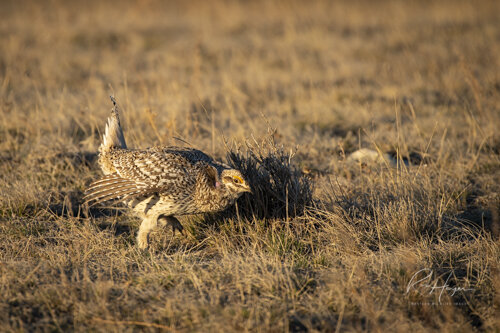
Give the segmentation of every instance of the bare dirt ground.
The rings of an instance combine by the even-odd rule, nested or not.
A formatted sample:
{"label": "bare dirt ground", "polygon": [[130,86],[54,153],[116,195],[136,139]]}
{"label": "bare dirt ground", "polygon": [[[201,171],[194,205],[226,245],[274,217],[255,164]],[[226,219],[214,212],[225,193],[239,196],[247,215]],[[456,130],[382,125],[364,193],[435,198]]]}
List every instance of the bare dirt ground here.
{"label": "bare dirt ground", "polygon": [[[151,1],[73,2],[55,1],[1,1],[0,8],[0,325],[2,331],[221,331],[498,331],[500,327],[500,220],[500,1],[448,1],[232,2],[228,1],[176,3]],[[166,229],[153,233],[151,250],[139,251],[134,242],[139,221],[121,209],[80,207],[85,187],[100,175],[95,156],[113,95],[121,105],[126,138],[130,147],[189,144],[241,168],[252,183],[254,195],[245,195],[232,210],[213,216],[189,216],[180,218],[188,233],[183,236]],[[362,147],[393,158],[354,162],[348,156]]]}

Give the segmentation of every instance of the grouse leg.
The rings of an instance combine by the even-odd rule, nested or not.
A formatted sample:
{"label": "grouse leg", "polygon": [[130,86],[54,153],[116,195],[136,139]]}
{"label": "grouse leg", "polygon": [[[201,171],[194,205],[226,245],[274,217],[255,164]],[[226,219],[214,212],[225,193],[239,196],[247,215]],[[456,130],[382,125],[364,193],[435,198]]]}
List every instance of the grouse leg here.
{"label": "grouse leg", "polygon": [[181,234],[185,234],[183,232],[184,228],[183,227],[177,218],[173,217],[175,216],[160,215],[158,218],[158,223],[162,226],[171,225],[174,236],[177,229]]}

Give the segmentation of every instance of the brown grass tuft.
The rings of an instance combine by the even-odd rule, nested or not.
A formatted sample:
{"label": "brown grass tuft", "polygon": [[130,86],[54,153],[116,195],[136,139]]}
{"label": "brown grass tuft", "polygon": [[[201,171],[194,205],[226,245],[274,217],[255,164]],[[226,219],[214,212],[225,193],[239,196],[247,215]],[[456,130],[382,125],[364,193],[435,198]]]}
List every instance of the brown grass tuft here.
{"label": "brown grass tuft", "polygon": [[238,213],[242,217],[258,219],[287,219],[303,215],[306,208],[312,204],[313,182],[292,163],[293,151],[285,152],[285,147],[276,145],[273,130],[269,128],[270,134],[259,142],[254,139],[252,144],[248,143],[245,151],[238,147],[230,150],[227,154],[227,161],[231,166],[240,170],[251,185],[253,193],[238,201]]}

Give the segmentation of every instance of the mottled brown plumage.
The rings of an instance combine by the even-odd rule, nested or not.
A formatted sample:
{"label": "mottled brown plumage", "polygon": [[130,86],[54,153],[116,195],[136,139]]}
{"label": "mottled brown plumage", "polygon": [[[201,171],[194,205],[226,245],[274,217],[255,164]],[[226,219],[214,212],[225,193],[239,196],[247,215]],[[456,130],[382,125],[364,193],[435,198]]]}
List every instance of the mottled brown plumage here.
{"label": "mottled brown plumage", "polygon": [[143,220],[138,233],[138,244],[140,248],[147,248],[149,232],[158,225],[170,224],[174,230],[182,231],[182,226],[173,215],[181,215],[221,211],[231,205],[243,192],[249,192],[250,188],[239,171],[216,161],[204,153],[196,149],[179,147],[156,147],[140,150],[127,149],[119,119],[119,110],[115,100],[111,98],[114,105],[99,151],[99,164],[105,175],[90,185],[86,192],[85,201],[95,204],[110,200],[123,201]]}

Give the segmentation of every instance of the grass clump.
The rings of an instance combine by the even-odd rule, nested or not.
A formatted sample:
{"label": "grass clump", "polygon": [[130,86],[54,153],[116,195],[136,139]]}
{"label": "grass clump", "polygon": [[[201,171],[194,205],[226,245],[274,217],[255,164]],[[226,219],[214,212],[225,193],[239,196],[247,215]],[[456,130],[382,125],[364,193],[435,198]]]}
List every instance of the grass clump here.
{"label": "grass clump", "polygon": [[286,152],[283,145],[279,146],[274,139],[274,131],[270,129],[270,134],[259,142],[254,139],[252,144],[248,143],[245,151],[238,147],[229,151],[226,156],[229,165],[241,171],[245,178],[251,185],[253,193],[238,201],[238,207],[240,216],[248,218],[265,219],[287,219],[303,215],[306,208],[312,204],[313,184],[310,178],[305,175],[292,163],[293,151]]}

